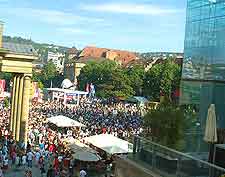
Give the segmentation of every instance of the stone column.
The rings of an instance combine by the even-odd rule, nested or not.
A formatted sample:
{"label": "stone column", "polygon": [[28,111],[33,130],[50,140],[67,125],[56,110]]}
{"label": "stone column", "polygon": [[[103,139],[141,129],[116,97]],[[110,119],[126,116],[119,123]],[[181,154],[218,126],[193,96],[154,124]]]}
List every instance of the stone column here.
{"label": "stone column", "polygon": [[12,132],[13,130],[12,134],[13,132],[13,137],[16,137],[16,124],[17,118],[16,120],[18,108],[18,104],[19,88],[19,83],[20,79],[19,75],[15,75],[16,79],[15,78],[16,82],[14,84],[16,85],[15,88],[16,86],[15,90],[14,101],[13,108],[14,106],[13,119],[13,127]]}
{"label": "stone column", "polygon": [[16,90],[20,93],[18,93],[17,108],[16,123],[16,135],[15,137],[16,141],[20,142],[19,141],[20,133],[20,124],[22,109],[21,110],[22,105],[23,91],[24,77],[25,76],[21,75],[17,77],[19,77],[19,90]]}
{"label": "stone column", "polygon": [[29,109],[30,90],[31,82],[31,76],[27,75],[24,76],[23,90],[22,103],[21,107],[22,113],[21,111],[20,128],[20,141],[25,143],[26,145],[27,141],[27,137],[28,125]]}
{"label": "stone column", "polygon": [[14,121],[14,115],[15,107],[14,109],[15,102],[14,104],[15,100],[16,88],[16,75],[14,75],[13,78],[13,85],[11,99],[11,113],[10,117],[11,115],[10,120],[10,131],[14,132],[13,131]]}

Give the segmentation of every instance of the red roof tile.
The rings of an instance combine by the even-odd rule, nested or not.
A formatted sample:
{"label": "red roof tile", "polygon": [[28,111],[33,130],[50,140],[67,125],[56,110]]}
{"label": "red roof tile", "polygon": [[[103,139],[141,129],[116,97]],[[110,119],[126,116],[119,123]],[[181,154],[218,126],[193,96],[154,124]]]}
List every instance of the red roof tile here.
{"label": "red roof tile", "polygon": [[125,64],[133,60],[135,60],[137,59],[137,55],[136,57],[135,53],[127,51],[118,50],[103,48],[91,47],[87,47],[83,49],[78,58],[87,59],[91,57],[96,58],[100,58],[113,57],[108,59],[111,59],[117,61],[123,64]]}

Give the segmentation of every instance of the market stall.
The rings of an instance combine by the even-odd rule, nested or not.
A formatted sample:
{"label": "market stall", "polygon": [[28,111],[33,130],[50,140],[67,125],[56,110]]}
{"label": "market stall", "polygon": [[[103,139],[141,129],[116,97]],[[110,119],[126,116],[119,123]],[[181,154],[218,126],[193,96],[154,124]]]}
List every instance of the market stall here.
{"label": "market stall", "polygon": [[58,116],[54,116],[47,119],[47,121],[51,123],[56,125],[58,127],[62,127],[60,128],[67,127],[85,127],[85,125],[79,122],[67,117],[60,115]]}
{"label": "market stall", "polygon": [[88,93],[88,92],[81,91],[68,89],[54,88],[47,88],[48,93],[51,95],[51,99],[54,100],[62,101],[65,105],[71,102],[73,102],[77,104],[78,106],[80,102],[80,100],[82,97],[87,97]]}
{"label": "market stall", "polygon": [[133,150],[133,144],[129,143],[129,142],[116,137],[110,134],[99,134],[101,135],[97,135],[85,138],[84,139],[85,142],[94,146],[101,149],[109,154],[113,155],[114,154],[122,154],[131,153]]}
{"label": "market stall", "polygon": [[81,128],[84,127],[85,127],[85,125],[79,122],[67,117],[60,115],[56,116],[55,116],[48,118],[47,117],[47,122],[50,129],[52,129],[54,131],[59,132],[65,136],[68,137],[74,136],[78,134],[79,134]]}

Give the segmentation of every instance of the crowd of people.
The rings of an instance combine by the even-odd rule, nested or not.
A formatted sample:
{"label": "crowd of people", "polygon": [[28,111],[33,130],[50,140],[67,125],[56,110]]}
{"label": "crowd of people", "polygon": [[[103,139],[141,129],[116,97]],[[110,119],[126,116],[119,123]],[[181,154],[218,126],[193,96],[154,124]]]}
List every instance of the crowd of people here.
{"label": "crowd of people", "polygon": [[60,114],[68,117],[78,121],[86,125],[86,128],[82,129],[79,135],[81,137],[85,136],[89,136],[104,133],[109,133],[124,139],[131,134],[140,134],[142,131],[142,127],[141,110],[135,104],[121,103],[122,102],[115,103],[111,103],[105,102],[99,99],[90,100],[85,98],[81,100],[81,101],[79,106],[65,106],[60,103],[55,101],[51,102],[46,102],[43,104],[38,104],[36,108],[34,105],[34,109],[41,111],[41,112],[49,117],[50,116],[58,115]]}
{"label": "crowd of people", "polygon": [[[35,166],[40,170],[40,174],[47,174],[47,177],[64,176],[73,176],[75,172],[79,172],[80,177],[85,177],[87,174],[85,165],[76,162],[72,155],[72,151],[63,140],[64,139],[70,136],[76,139],[81,140],[85,137],[103,133],[108,133],[123,139],[125,139],[132,134],[139,134],[143,131],[142,128],[141,111],[135,104],[106,102],[99,99],[93,99],[83,98],[79,105],[67,106],[58,101],[48,101],[41,103],[33,102],[30,108],[29,119],[28,141],[26,148],[23,143],[15,142],[9,130],[9,125],[10,109],[4,107],[0,111],[0,124],[1,128],[0,135],[1,139],[0,148],[0,171],[0,177],[10,168],[16,168],[18,167],[26,169],[26,176],[28,177],[32,176],[32,172],[29,169]],[[63,115],[76,120],[86,125],[86,127],[81,129],[72,131],[70,130],[67,131],[50,127],[46,120],[47,118],[56,115]],[[105,159],[107,165],[113,162],[108,159]]]}

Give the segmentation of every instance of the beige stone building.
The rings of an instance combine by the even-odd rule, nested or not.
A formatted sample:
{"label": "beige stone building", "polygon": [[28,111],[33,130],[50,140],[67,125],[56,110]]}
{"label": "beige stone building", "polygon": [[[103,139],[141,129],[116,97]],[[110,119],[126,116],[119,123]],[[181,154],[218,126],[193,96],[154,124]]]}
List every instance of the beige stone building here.
{"label": "beige stone building", "polygon": [[[81,69],[86,65],[86,63],[91,61],[100,62],[106,60],[110,60],[114,61],[120,65],[122,65],[124,66],[131,61],[137,60],[139,58],[132,52],[119,50],[103,48],[91,47],[86,47],[79,53],[77,53],[77,54],[73,59],[69,58],[70,59],[68,63],[65,63],[64,69],[64,73],[65,77],[69,79],[76,84],[77,84],[77,79],[80,74]],[[71,53],[75,54],[75,49],[71,49]]]}
{"label": "beige stone building", "polygon": [[37,59],[36,54],[32,46],[28,45],[24,45],[11,43],[3,43],[2,38],[3,24],[0,23],[0,72],[8,72],[13,73],[13,84],[11,100],[11,110],[10,127],[10,131],[12,131],[12,134],[16,141],[21,142],[27,143],[28,121],[29,112],[30,96],[30,91],[32,71],[32,62]]}
{"label": "beige stone building", "polygon": [[72,82],[76,85],[77,85],[77,79],[80,74],[81,69],[86,65],[85,63],[75,62],[73,63],[67,63],[65,66],[65,68],[64,72],[65,78],[69,79]]}

